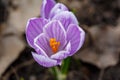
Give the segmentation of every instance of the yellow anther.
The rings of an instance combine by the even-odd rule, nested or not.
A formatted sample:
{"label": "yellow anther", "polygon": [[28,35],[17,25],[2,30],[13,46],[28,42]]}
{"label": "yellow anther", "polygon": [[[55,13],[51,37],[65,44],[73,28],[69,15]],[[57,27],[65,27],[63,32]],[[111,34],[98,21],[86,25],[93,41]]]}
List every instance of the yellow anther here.
{"label": "yellow anther", "polygon": [[54,53],[56,53],[58,51],[60,44],[60,42],[57,42],[55,38],[51,38],[49,42],[51,48]]}

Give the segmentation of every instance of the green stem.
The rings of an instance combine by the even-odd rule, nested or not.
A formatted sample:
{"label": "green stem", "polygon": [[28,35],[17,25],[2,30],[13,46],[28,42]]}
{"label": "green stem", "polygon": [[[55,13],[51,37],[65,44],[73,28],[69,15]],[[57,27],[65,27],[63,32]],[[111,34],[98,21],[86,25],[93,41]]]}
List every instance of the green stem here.
{"label": "green stem", "polygon": [[66,80],[66,75],[62,74],[59,68],[57,67],[52,67],[51,70],[52,74],[55,76],[55,80]]}
{"label": "green stem", "polygon": [[61,66],[61,70],[56,66],[57,67],[52,67],[50,70],[53,75],[55,76],[55,80],[66,80],[67,75],[70,63],[70,57],[66,58],[63,62]]}
{"label": "green stem", "polygon": [[62,67],[61,65],[61,70],[62,74],[66,74],[65,75],[69,72],[68,71],[69,68],[70,62],[71,57],[66,58],[63,62]]}

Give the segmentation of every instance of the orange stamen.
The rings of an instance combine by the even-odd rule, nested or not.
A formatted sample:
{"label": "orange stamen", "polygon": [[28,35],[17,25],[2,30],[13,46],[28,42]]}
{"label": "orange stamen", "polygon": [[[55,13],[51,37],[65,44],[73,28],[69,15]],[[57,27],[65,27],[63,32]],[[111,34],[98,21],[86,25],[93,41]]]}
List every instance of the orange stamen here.
{"label": "orange stamen", "polygon": [[54,53],[56,53],[58,51],[60,44],[60,42],[57,42],[55,38],[51,38],[49,42],[51,48]]}

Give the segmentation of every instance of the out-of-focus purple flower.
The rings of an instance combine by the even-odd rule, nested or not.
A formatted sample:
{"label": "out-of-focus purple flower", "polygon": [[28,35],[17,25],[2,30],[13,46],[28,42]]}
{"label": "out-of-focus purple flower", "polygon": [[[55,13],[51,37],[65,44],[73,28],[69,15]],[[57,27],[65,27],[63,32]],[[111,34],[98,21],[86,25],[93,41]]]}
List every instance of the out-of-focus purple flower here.
{"label": "out-of-focus purple flower", "polygon": [[48,20],[49,16],[51,9],[55,6],[56,2],[53,0],[43,0],[42,2],[41,13],[41,17],[46,18],[47,18]]}
{"label": "out-of-focus purple flower", "polygon": [[43,0],[41,10],[41,16],[42,18],[51,19],[57,14],[63,11],[68,11],[68,9],[65,5],[61,3],[57,3],[53,0]]}
{"label": "out-of-focus purple flower", "polygon": [[[73,13],[72,13],[62,4],[58,3],[57,5],[53,0],[45,0],[43,1],[42,10],[44,12],[40,14],[42,14],[42,18],[31,18],[28,22],[26,29],[26,34],[27,42],[28,42],[30,46],[34,48],[36,52],[32,52],[32,54],[35,60],[41,65],[45,67],[50,67],[54,66],[59,65],[61,64],[62,60],[69,56],[71,56],[79,50],[83,44],[85,36],[85,34],[83,30],[78,26],[78,22],[76,18]],[[59,5],[63,5],[62,7],[59,7]]]}

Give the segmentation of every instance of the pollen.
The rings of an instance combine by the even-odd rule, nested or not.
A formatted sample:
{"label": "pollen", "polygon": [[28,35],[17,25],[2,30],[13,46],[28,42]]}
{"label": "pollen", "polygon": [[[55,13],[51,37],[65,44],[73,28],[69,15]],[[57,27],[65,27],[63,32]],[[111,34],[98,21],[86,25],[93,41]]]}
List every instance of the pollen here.
{"label": "pollen", "polygon": [[51,48],[54,54],[55,53],[58,51],[60,44],[60,42],[58,40],[57,42],[55,38],[50,38],[50,39],[49,43]]}

